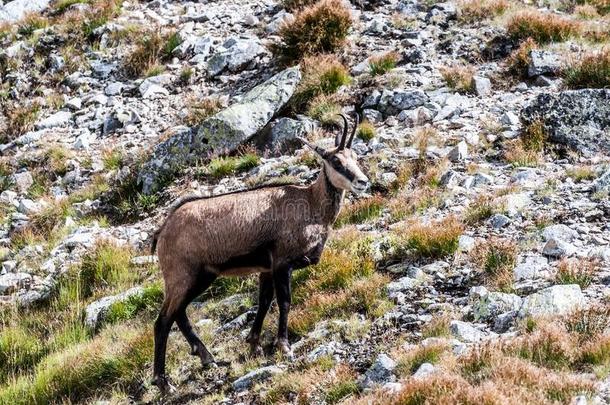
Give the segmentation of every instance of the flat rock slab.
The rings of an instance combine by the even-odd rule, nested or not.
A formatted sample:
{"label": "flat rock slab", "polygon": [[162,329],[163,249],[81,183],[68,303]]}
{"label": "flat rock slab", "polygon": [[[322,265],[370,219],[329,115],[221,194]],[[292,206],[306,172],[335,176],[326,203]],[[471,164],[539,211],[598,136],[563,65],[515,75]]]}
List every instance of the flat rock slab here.
{"label": "flat rock slab", "polygon": [[298,66],[283,71],[248,92],[236,103],[203,121],[196,132],[186,128],[156,147],[152,157],[143,167],[139,174],[139,181],[145,194],[149,194],[157,190],[160,186],[160,179],[167,180],[172,177],[183,168],[214,154],[220,154],[233,152],[242,144],[266,126],[269,122],[286,104],[292,96],[302,77]]}
{"label": "flat rock slab", "polygon": [[610,153],[610,89],[583,89],[581,90],[571,90],[553,94],[549,93],[540,94],[522,113],[522,120],[527,124],[540,120],[551,141],[562,144],[586,154],[601,153]]}

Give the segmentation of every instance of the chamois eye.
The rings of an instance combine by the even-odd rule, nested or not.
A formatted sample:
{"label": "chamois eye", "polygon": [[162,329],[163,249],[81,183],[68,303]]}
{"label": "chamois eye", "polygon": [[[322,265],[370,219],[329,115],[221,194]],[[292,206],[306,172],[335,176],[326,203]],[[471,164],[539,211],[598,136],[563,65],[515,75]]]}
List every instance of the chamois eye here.
{"label": "chamois eye", "polygon": [[331,159],[331,163],[338,164],[342,163],[341,162],[340,160],[337,156],[333,156]]}

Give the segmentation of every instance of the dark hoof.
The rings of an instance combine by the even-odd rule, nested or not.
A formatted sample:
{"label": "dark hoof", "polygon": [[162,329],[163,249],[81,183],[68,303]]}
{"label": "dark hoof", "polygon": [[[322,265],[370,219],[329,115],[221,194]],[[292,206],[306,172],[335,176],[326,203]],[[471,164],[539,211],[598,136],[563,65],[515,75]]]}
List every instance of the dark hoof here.
{"label": "dark hoof", "polygon": [[164,396],[170,392],[173,388],[169,383],[166,377],[164,376],[154,376],[151,382],[152,385],[157,386],[161,393]]}
{"label": "dark hoof", "polygon": [[264,352],[262,346],[258,343],[254,344],[251,344],[250,351],[251,356],[256,357],[260,357],[264,356]]}
{"label": "dark hoof", "polygon": [[287,340],[283,339],[277,341],[276,345],[279,350],[282,354],[283,355],[290,360],[292,360],[294,356],[291,348],[290,345]]}

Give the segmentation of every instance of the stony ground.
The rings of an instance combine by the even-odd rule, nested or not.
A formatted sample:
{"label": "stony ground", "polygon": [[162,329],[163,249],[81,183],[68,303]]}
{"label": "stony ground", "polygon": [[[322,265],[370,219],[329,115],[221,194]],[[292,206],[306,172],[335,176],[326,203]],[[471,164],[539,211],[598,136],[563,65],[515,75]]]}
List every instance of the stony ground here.
{"label": "stony ground", "polygon": [[[273,53],[281,24],[292,17],[281,3],[257,1],[13,1],[0,6],[0,139],[1,269],[0,278],[0,403],[108,402],[113,403],[427,403],[610,403],[607,286],[610,275],[610,89],[568,89],[565,71],[585,55],[605,48],[609,35],[608,3],[540,2],[536,5],[496,1],[447,3],[414,0],[346,4],[354,21],[346,42],[335,54],[352,78],[332,95],[325,115],[288,104],[307,68],[289,70]],[[256,309],[256,279],[221,280],[188,311],[196,329],[217,359],[215,366],[203,371],[176,329],[170,334],[168,375],[176,389],[163,399],[151,384],[151,326],[163,292],[154,257],[148,256],[151,235],[177,198],[192,194],[212,195],[269,182],[311,183],[320,168],[311,153],[293,140],[303,133],[323,144],[336,132],[327,116],[342,109],[346,113],[357,111],[373,126],[369,137],[361,127],[353,147],[373,184],[364,196],[348,196],[321,264],[295,275],[290,329],[294,358],[282,357],[271,348],[277,312],[273,306],[264,329],[265,357],[251,358],[244,340]],[[508,22],[524,8],[578,22],[588,34],[560,36],[526,53],[525,65],[515,73],[515,55],[523,38],[507,35]],[[144,37],[163,35],[161,50],[143,71],[133,72],[150,54],[136,55]],[[220,121],[228,127],[226,138],[212,138],[206,133]],[[209,156],[227,153],[236,158],[211,160]],[[375,72],[378,61],[389,60],[387,69]],[[507,364],[522,374],[509,374]]]}

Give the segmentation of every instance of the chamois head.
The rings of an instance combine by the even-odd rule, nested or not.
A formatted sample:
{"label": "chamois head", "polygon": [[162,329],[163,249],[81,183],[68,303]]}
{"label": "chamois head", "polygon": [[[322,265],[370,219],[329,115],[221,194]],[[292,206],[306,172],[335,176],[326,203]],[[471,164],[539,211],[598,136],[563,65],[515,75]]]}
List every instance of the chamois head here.
{"label": "chamois head", "polygon": [[360,193],[364,192],[368,186],[369,181],[358,165],[356,155],[351,149],[352,142],[359,122],[359,118],[357,114],[349,139],[347,136],[348,132],[348,120],[344,114],[340,114],[344,124],[342,133],[338,133],[335,139],[335,148],[327,150],[312,144],[302,138],[298,138],[307,145],[322,158],[325,172],[330,182],[338,189]]}

